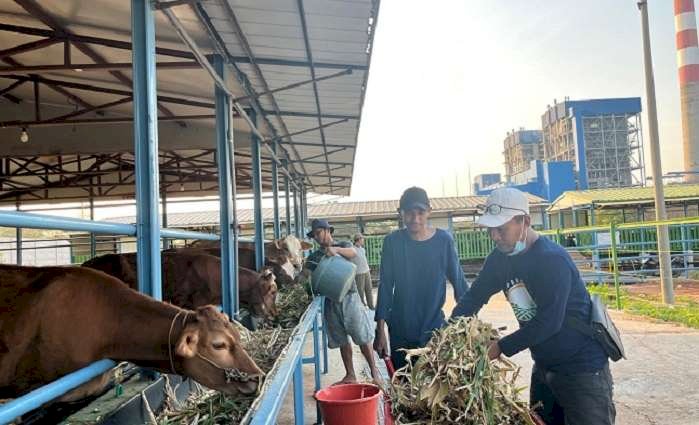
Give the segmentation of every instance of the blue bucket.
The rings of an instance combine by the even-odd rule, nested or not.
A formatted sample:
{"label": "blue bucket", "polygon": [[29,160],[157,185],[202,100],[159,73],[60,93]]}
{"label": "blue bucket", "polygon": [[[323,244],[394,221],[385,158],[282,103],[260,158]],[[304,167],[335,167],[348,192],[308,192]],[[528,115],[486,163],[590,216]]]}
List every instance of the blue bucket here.
{"label": "blue bucket", "polygon": [[332,257],[324,257],[318,264],[311,277],[311,286],[314,293],[324,296],[337,303],[341,302],[345,296],[351,289],[354,282],[356,265],[340,256],[334,256]]}

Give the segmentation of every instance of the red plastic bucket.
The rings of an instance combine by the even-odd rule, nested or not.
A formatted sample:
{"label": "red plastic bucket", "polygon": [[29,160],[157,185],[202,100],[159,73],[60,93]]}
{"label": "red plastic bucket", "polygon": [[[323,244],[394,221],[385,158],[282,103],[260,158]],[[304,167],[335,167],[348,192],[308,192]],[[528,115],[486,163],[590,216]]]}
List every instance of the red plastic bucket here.
{"label": "red plastic bucket", "polygon": [[381,391],[377,386],[370,384],[341,384],[322,389],[315,393],[315,398],[319,403],[324,425],[375,425],[378,420],[378,401]]}

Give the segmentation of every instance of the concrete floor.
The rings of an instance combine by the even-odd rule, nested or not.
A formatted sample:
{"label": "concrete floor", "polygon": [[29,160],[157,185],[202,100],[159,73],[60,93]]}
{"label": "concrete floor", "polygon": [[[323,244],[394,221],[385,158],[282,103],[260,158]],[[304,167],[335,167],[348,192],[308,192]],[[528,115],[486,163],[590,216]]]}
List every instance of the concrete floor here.
{"label": "concrete floor", "polygon": [[[624,313],[611,312],[622,334],[628,358],[611,365],[615,381],[615,399],[617,411],[617,425],[699,425],[699,331],[680,326],[638,318]],[[508,326],[507,333],[518,328],[510,307],[503,296],[498,295],[480,312],[480,318],[497,326]],[[313,365],[306,365],[304,380],[306,405],[304,424],[315,424],[315,403],[313,397]],[[322,387],[327,386],[342,378],[344,371],[338,350],[329,350],[329,373],[322,376]],[[294,423],[293,402],[293,390],[289,389],[277,423],[287,425]],[[523,385],[527,386],[532,363],[528,352],[522,352],[513,357],[514,361],[522,367],[521,379]],[[359,350],[355,346],[355,367],[359,374],[366,364]],[[312,354],[312,338],[307,338],[306,355]],[[445,306],[447,314],[453,307],[453,299],[449,297]]]}

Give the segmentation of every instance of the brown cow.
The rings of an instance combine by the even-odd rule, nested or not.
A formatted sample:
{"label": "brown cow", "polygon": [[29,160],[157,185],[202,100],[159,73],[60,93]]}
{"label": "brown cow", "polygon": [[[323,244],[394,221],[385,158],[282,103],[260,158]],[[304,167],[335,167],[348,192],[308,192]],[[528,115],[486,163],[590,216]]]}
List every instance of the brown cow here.
{"label": "brown cow", "polygon": [[[275,276],[275,281],[278,287],[287,287],[297,282],[294,276],[293,267],[290,262],[285,256],[282,260],[278,257],[270,261],[270,257],[266,257],[264,267],[271,269]],[[252,270],[256,270],[254,246],[251,249],[246,246],[240,246],[238,252],[238,256],[239,267]],[[221,254],[220,247],[209,247],[207,248],[193,247],[187,248],[173,248],[163,251],[163,253],[203,253],[215,256],[220,258]],[[285,266],[280,265],[280,262],[285,265]]]}
{"label": "brown cow", "polygon": [[[213,306],[200,307],[195,311],[184,310],[170,304],[156,301],[127,287],[120,281],[102,272],[80,267],[25,267],[0,265],[0,398],[14,398],[100,359],[108,358],[117,361],[127,361],[163,372],[186,375],[208,387],[230,394],[255,392],[263,374],[241,345],[239,333],[224,315]],[[69,394],[63,401],[71,400]]]}
{"label": "brown cow", "polygon": [[[162,252],[163,300],[185,308],[194,308],[204,305],[221,303],[221,265],[218,257],[194,251],[183,250],[182,252]],[[239,268],[239,291],[241,304],[247,304],[254,313],[266,317],[276,316],[275,300],[277,291],[274,274],[267,270],[261,273]],[[86,261],[83,265],[109,274],[123,281],[133,289],[137,289],[136,253],[108,254]]]}
{"label": "brown cow", "polygon": [[[312,245],[299,239],[292,235],[289,235],[284,238],[265,243],[265,266],[273,267],[273,271],[277,277],[277,282],[283,286],[295,282],[295,278],[301,270],[303,265],[303,251],[312,248]],[[256,269],[255,254],[255,242],[239,241],[238,258],[239,266],[251,269]],[[220,243],[216,241],[196,241],[192,246],[192,248],[204,249],[209,253],[220,257]],[[282,270],[286,272],[288,279],[281,280],[283,275]]]}

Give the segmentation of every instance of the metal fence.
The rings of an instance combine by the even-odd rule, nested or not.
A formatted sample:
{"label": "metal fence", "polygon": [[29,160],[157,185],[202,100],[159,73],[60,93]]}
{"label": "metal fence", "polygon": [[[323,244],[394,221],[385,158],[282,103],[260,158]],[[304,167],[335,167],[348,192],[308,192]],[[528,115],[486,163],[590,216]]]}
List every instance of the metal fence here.
{"label": "metal fence", "polygon": [[[695,259],[695,252],[699,255],[699,217],[691,217],[655,222],[640,222],[548,230],[539,231],[542,235],[566,247],[581,271],[584,281],[603,282],[615,279],[621,282],[633,282],[659,274],[659,254],[657,246],[657,225],[665,225],[669,228],[672,265],[673,274],[689,276],[689,272],[699,267],[699,256]],[[494,246],[486,231],[481,229],[454,231],[453,236],[458,256],[461,261],[484,259],[492,250]],[[369,266],[379,267],[384,236],[365,236],[365,245]]]}
{"label": "metal fence", "polygon": [[[485,258],[495,246],[488,236],[487,231],[479,229],[465,230],[455,232],[452,234],[459,259],[462,261],[466,260],[481,259]],[[384,235],[377,235],[375,236],[365,236],[365,244],[366,254],[368,262],[371,267],[379,267],[381,260],[381,251],[382,253]]]}

